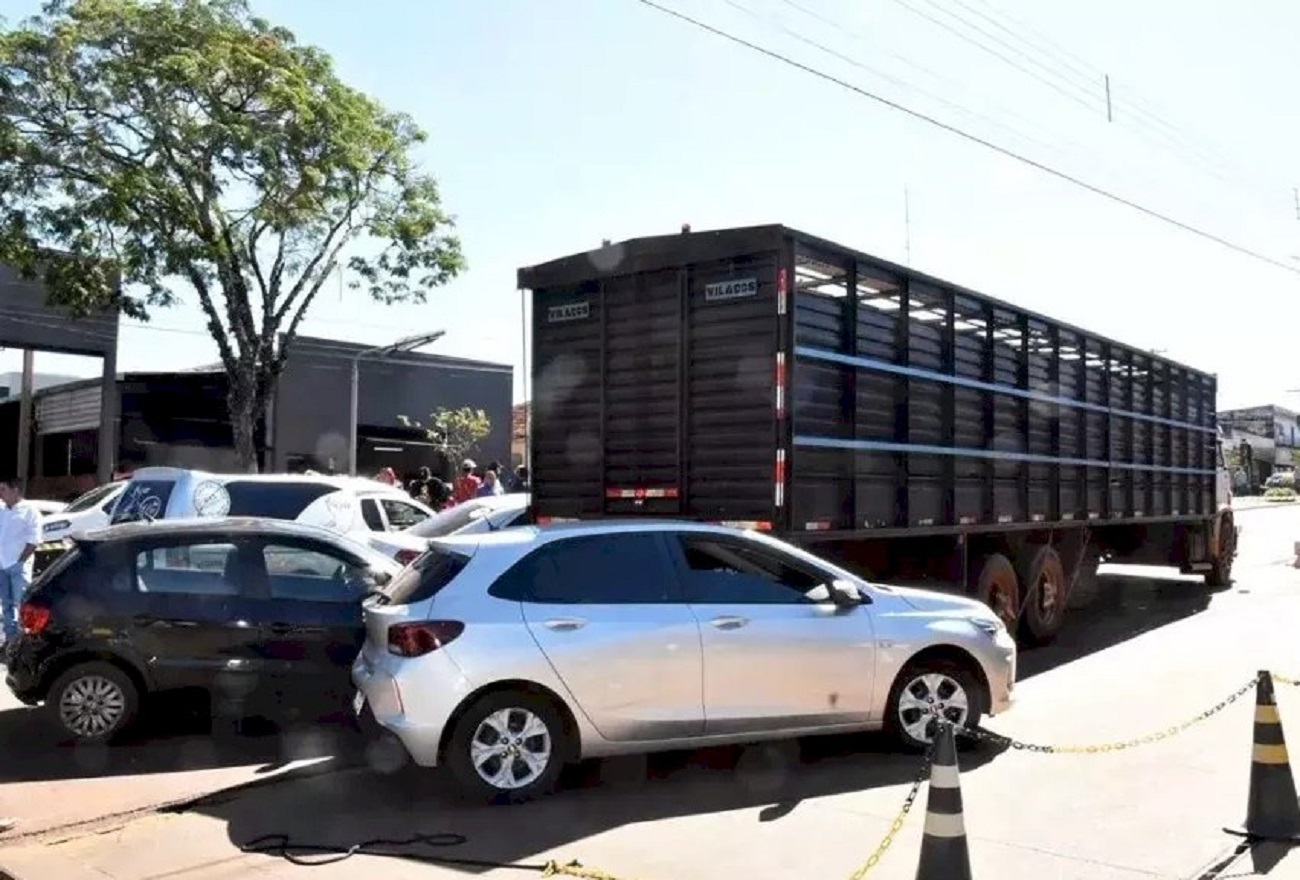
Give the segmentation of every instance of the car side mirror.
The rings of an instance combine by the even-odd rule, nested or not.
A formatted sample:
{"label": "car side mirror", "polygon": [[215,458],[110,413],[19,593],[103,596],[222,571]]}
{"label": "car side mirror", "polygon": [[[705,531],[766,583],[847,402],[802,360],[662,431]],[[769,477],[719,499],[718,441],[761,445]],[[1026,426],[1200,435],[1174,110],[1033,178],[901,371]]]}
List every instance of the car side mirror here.
{"label": "car side mirror", "polygon": [[364,576],[364,579],[368,587],[377,588],[383,587],[391,581],[392,577],[389,573],[375,569],[367,569]]}
{"label": "car side mirror", "polygon": [[851,607],[864,603],[864,596],[854,583],[846,580],[836,579],[829,584],[830,601],[841,607]]}

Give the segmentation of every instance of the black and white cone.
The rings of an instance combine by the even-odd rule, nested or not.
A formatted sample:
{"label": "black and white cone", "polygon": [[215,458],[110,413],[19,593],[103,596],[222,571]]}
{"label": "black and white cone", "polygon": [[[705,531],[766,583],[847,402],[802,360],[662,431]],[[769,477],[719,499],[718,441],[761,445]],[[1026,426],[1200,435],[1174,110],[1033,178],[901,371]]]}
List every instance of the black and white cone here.
{"label": "black and white cone", "polygon": [[972,880],[964,822],[954,730],[950,723],[941,723],[936,734],[935,754],[932,763],[922,844],[916,880]]}

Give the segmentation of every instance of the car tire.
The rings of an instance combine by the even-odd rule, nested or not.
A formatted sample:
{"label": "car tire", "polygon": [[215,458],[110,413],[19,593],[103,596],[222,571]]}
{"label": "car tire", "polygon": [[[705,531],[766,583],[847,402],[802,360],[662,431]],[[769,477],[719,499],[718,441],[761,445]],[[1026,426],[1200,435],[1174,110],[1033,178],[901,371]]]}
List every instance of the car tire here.
{"label": "car tire", "polygon": [[140,703],[140,691],[130,675],[114,664],[102,661],[93,661],[74,666],[60,675],[49,690],[45,703],[51,719],[63,735],[81,743],[108,743],[129,728],[136,720]]}
{"label": "car tire", "polygon": [[[540,694],[518,691],[501,691],[486,694],[471,705],[459,718],[447,743],[444,762],[460,794],[473,801],[500,804],[524,802],[552,792],[575,749],[568,728],[560,711],[553,701]],[[518,737],[496,750],[502,734],[524,732],[531,729],[537,731],[534,735]],[[490,780],[497,773],[511,774],[514,782],[505,786]],[[475,758],[475,742],[492,752],[483,751]]]}
{"label": "car tire", "polygon": [[[895,680],[888,698],[884,723],[886,731],[904,750],[921,753],[929,748],[940,712],[953,723],[964,728],[978,727],[986,701],[984,690],[975,677],[965,666],[943,658],[924,658],[907,663]],[[965,696],[965,712],[959,715],[948,701],[956,691],[951,689],[955,685]],[[925,736],[918,735],[918,729],[927,711],[931,714]],[[934,703],[923,703],[924,708],[915,704],[926,699],[927,691],[935,697]],[[970,738],[961,738],[958,745],[969,744]]]}

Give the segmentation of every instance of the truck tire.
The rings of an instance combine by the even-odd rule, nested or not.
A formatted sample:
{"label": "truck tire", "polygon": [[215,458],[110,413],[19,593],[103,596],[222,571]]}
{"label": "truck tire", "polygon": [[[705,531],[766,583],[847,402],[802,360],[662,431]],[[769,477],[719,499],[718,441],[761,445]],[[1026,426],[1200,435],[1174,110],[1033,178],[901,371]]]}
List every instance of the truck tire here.
{"label": "truck tire", "polygon": [[1020,609],[1020,587],[1015,569],[1011,562],[1002,554],[995,553],[984,557],[980,566],[975,592],[975,596],[1003,620],[1010,632],[1014,634]]}
{"label": "truck tire", "polygon": [[1205,584],[1212,588],[1225,588],[1230,586],[1232,582],[1231,570],[1236,548],[1236,532],[1232,516],[1223,516],[1219,526],[1218,545],[1212,569],[1205,574]]}
{"label": "truck tire", "polygon": [[1044,645],[1051,642],[1061,630],[1066,614],[1069,585],[1059,554],[1050,545],[1028,545],[1022,554],[1020,571],[1027,599],[1021,620],[1021,628],[1026,641],[1033,645]]}

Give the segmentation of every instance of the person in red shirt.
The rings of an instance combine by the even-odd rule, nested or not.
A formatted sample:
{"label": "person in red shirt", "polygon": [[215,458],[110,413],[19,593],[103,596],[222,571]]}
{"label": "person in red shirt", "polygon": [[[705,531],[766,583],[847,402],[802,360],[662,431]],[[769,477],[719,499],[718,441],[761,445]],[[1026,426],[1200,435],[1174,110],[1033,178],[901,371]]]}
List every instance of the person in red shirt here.
{"label": "person in red shirt", "polygon": [[469,458],[462,462],[460,475],[454,485],[452,500],[455,505],[476,497],[482,482],[474,473],[476,466],[475,462]]}

